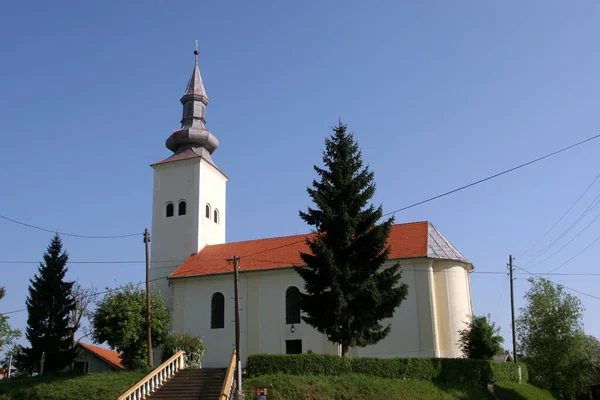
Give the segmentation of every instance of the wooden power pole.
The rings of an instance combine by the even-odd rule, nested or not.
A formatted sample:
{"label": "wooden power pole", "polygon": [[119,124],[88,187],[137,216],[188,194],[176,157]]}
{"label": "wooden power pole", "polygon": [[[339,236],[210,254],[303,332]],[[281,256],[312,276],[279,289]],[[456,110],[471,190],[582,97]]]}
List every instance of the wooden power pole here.
{"label": "wooden power pole", "polygon": [[513,353],[514,357],[513,358],[516,365],[518,366],[517,354],[516,335],[515,316],[514,305],[513,274],[513,260],[512,255],[509,255],[509,269],[510,287],[511,309],[511,319],[512,331]]}
{"label": "wooden power pole", "polygon": [[153,366],[153,352],[152,348],[151,327],[151,303],[150,280],[150,273],[149,246],[150,238],[149,233],[147,227],[144,232],[145,255],[146,273],[146,290],[147,312],[146,318],[147,328],[147,337],[148,359],[148,364],[151,369]]}
{"label": "wooden power pole", "polygon": [[240,341],[240,328],[239,305],[239,292],[238,287],[239,277],[238,273],[239,267],[239,258],[236,256],[233,257],[234,271],[234,286],[235,308],[235,340],[236,360],[237,378],[237,382],[238,398],[240,397],[240,393],[243,393],[242,388],[242,382],[241,377],[242,373],[241,368]]}

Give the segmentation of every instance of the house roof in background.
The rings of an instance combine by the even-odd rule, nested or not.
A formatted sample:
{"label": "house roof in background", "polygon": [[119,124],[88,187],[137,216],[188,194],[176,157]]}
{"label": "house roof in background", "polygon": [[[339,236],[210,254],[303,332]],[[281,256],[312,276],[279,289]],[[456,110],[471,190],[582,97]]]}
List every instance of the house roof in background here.
{"label": "house roof in background", "polygon": [[99,358],[118,369],[124,370],[125,368],[122,363],[121,355],[117,352],[112,350],[89,344],[87,343],[79,342],[80,345],[87,350]]}
{"label": "house roof in background", "polygon": [[[198,254],[190,256],[184,263],[171,274],[169,278],[177,278],[225,273],[231,272],[231,264],[226,260],[231,259],[234,255],[240,257],[240,271],[270,270],[275,269],[287,268],[304,264],[300,256],[300,252],[310,252],[305,239],[314,237],[314,233],[299,235],[269,238],[205,246]],[[470,264],[468,260],[428,221],[409,223],[393,225],[388,240],[388,244],[391,249],[389,259],[401,259],[424,258],[454,260]]]}

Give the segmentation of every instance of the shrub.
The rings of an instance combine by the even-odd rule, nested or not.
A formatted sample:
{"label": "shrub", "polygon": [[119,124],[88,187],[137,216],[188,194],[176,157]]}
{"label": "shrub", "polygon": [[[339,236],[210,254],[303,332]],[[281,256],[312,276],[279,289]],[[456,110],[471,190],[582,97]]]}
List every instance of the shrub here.
{"label": "shrub", "polygon": [[[279,372],[290,375],[339,375],[349,373],[354,373],[384,378],[408,379],[467,384],[480,383],[484,384],[491,380],[498,381],[518,381],[518,373],[514,363],[501,363],[483,360],[440,358],[392,358],[388,359],[363,357],[348,359],[333,355],[303,354],[299,355],[252,355],[248,357],[247,372],[249,377],[264,375],[275,374]],[[527,368],[521,363],[523,380],[527,382]]]}
{"label": "shrub", "polygon": [[350,360],[336,355],[305,354],[291,355],[271,355],[263,354],[261,355],[249,355],[246,367],[247,371],[249,377],[278,373],[278,372],[290,375],[338,375],[351,372]]}
{"label": "shrub", "polygon": [[164,344],[161,357],[163,362],[165,361],[179,351],[182,350],[186,353],[185,358],[185,368],[201,368],[201,360],[205,353],[205,345],[200,337],[186,333],[178,332],[174,332],[169,334]]}

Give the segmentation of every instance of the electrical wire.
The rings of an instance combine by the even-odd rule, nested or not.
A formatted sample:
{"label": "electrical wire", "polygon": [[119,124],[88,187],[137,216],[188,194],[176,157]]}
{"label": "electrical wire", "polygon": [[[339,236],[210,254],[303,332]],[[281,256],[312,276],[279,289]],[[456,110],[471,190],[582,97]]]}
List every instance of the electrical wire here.
{"label": "electrical wire", "polygon": [[[126,287],[128,285],[123,285],[118,287],[99,292],[96,292],[92,294],[93,297],[97,297],[97,296],[115,291]],[[22,308],[24,309],[20,309],[7,312],[0,313],[0,316],[3,316],[20,312],[27,311],[27,308]],[[168,278],[165,276],[166,277],[155,278],[148,281],[148,282],[152,282]],[[145,282],[140,281],[140,282],[132,285],[134,286],[138,286],[145,283]]]}
{"label": "electrical wire", "polygon": [[572,209],[573,209],[589,190],[600,177],[599,173],[576,200],[558,220],[542,235],[542,237],[526,250],[516,257],[514,258],[518,258],[522,257],[534,248],[557,226]]}
{"label": "electrical wire", "polygon": [[519,165],[487,177],[449,191],[409,205],[387,213],[382,215],[385,216],[409,209],[449,195],[487,181],[524,167],[545,159],[568,150],[600,137],[600,134],[589,138],[566,147],[543,156]]}
{"label": "electrical wire", "polygon": [[561,251],[576,239],[590,226],[599,218],[600,218],[600,214],[598,214],[595,218],[578,233],[565,244],[560,248],[558,250],[551,254],[543,260],[538,262],[534,264],[529,265],[529,267],[534,267],[538,265],[542,264],[557,254]]}
{"label": "electrical wire", "polygon": [[539,258],[550,249],[564,237],[588,214],[600,203],[600,193],[577,219],[567,228],[553,241],[549,244],[540,250],[531,255],[530,257],[533,257],[528,264],[529,265]]}
{"label": "electrical wire", "polygon": [[563,284],[559,284],[548,279],[541,275],[550,275],[548,274],[539,274],[533,273],[525,269],[520,267],[513,264],[513,268],[514,267],[521,270],[530,275],[540,278],[544,279],[556,285],[559,285],[569,290],[579,294],[593,298],[600,300],[600,297],[571,288]]}
{"label": "electrical wire", "polygon": [[599,240],[600,240],[600,237],[598,237],[587,246],[577,253],[572,257],[558,266],[549,271],[549,272],[553,272],[564,266],[580,255],[588,249]]}
{"label": "electrical wire", "polygon": [[143,235],[143,232],[139,233],[135,233],[120,235],[102,236],[98,236],[77,234],[65,232],[61,232],[56,230],[52,230],[44,228],[13,219],[6,216],[0,214],[0,218],[4,219],[13,223],[28,227],[42,231],[50,233],[55,233],[64,236],[91,239],[110,239],[123,238]]}

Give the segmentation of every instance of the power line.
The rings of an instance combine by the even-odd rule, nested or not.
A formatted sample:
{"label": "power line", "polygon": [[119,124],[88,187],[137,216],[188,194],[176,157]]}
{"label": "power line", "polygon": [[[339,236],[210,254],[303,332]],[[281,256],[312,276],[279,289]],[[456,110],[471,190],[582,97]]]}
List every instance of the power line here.
{"label": "power line", "polygon": [[457,188],[452,190],[416,203],[406,206],[382,215],[385,216],[409,209],[417,206],[446,196],[468,188],[479,184],[503,175],[516,170],[563,152],[600,137],[600,135],[594,136],[574,144],[532,160],[488,177]]}
{"label": "power line", "polygon": [[593,223],[599,218],[600,218],[600,214],[598,214],[595,218],[570,240],[560,248],[558,250],[551,254],[543,260],[536,263],[530,266],[533,267],[542,264],[557,254],[561,251],[571,243],[584,232]]}
{"label": "power line", "polygon": [[[144,264],[146,261],[140,261],[116,260],[114,261],[68,261],[66,265],[73,264]],[[13,260],[15,261],[7,260],[0,260],[0,264],[38,264],[43,262],[41,261],[25,261]],[[169,263],[182,264],[185,260],[181,261],[149,261],[152,263]],[[221,260],[220,257],[219,259],[203,260],[204,261],[210,261]]]}
{"label": "power line", "polygon": [[123,238],[136,236],[140,236],[144,233],[134,233],[121,235],[103,236],[97,236],[77,234],[65,232],[61,232],[56,230],[52,230],[41,227],[16,220],[0,214],[0,218],[4,219],[13,223],[28,227],[42,231],[50,233],[55,233],[64,236],[92,239],[108,239]]}
{"label": "power line", "polygon": [[600,237],[598,237],[587,246],[577,253],[572,257],[563,263],[548,272],[552,272],[562,267],[580,255],[588,249],[599,240],[600,240]]}
{"label": "power line", "polygon": [[539,258],[557,243],[564,237],[590,212],[600,203],[600,194],[599,194],[577,219],[567,228],[553,241],[549,244],[540,250],[531,255],[532,259],[529,261],[529,265]]}
{"label": "power line", "polygon": [[582,295],[594,298],[600,300],[600,297],[571,288],[563,284],[559,284],[548,279],[543,277],[542,275],[550,275],[548,274],[536,274],[529,271],[523,268],[513,265],[514,267],[519,269],[530,275],[540,278],[544,279],[556,285],[559,285],[567,289]]}
{"label": "power line", "polygon": [[518,259],[526,254],[541,242],[548,234],[550,232],[555,228],[583,197],[600,177],[599,173],[576,200],[558,220],[543,234],[541,238],[537,241],[530,247],[518,256]]}
{"label": "power line", "polygon": [[[96,292],[91,296],[96,297],[100,295],[108,293],[127,287],[127,285],[123,285],[118,287],[99,292]],[[20,312],[27,311],[27,308],[22,308],[24,309],[20,309],[7,312],[0,313],[0,317],[1,316],[17,313]],[[165,275],[164,277],[156,278],[149,280],[149,282],[152,282],[167,278]],[[146,282],[139,282],[132,285],[134,286],[138,286]]]}

